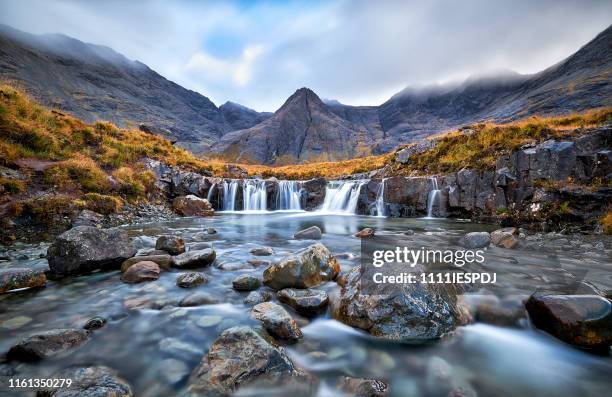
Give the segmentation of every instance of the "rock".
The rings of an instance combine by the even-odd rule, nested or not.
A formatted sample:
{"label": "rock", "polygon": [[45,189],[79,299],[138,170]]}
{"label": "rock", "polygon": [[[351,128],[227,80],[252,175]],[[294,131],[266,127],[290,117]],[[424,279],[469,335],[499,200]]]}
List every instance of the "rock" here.
{"label": "rock", "polygon": [[188,250],[188,251],[192,251],[201,250],[209,248],[213,248],[212,244],[208,242],[199,242],[197,243],[193,243],[187,246]]}
{"label": "rock", "polygon": [[160,351],[170,354],[180,356],[189,355],[194,356],[198,355],[202,353],[201,349],[189,343],[183,341],[178,338],[172,337],[168,337],[159,341],[158,346]]}
{"label": "rock", "polygon": [[384,382],[379,380],[371,379],[355,378],[344,376],[337,381],[337,388],[345,395],[359,397],[383,397],[387,395],[388,389],[388,385]]}
{"label": "rock", "polygon": [[71,379],[72,383],[69,388],[62,388],[37,391],[37,397],[130,397],[134,395],[129,384],[123,379],[118,376],[116,371],[110,368],[102,366],[91,366],[89,367],[71,367],[55,373],[52,377],[54,379]]}
{"label": "rock", "polygon": [[185,242],[181,237],[169,235],[163,235],[157,239],[155,248],[158,250],[162,250],[165,251],[171,255],[177,255],[181,254],[185,252]]}
{"label": "rock", "polygon": [[73,223],[73,227],[80,226],[90,226],[94,227],[102,225],[104,220],[104,216],[100,214],[90,210],[85,209],[81,211]]}
{"label": "rock", "polygon": [[369,238],[374,236],[375,234],[375,230],[371,228],[365,228],[355,234],[355,237],[362,238]]}
{"label": "rock", "polygon": [[274,289],[279,290],[285,288],[307,288],[316,286],[323,282],[333,280],[339,272],[340,268],[339,264],[335,258],[331,253],[323,244],[317,243],[295,253],[287,257],[280,262],[272,265],[265,269],[264,274],[264,284]]}
{"label": "rock", "polygon": [[251,259],[247,260],[247,262],[249,265],[256,266],[264,266],[262,265],[268,266],[272,263],[271,262],[266,260],[256,259]]}
{"label": "rock", "polygon": [[274,337],[294,342],[302,338],[303,334],[295,321],[283,307],[273,302],[264,302],[254,306],[251,312],[251,316],[256,319],[261,321],[265,329]]}
{"label": "rock", "polygon": [[218,299],[210,294],[205,292],[196,292],[185,297],[179,302],[179,306],[184,307],[191,307],[211,304],[215,304],[220,303]]}
{"label": "rock", "polygon": [[87,331],[80,329],[56,329],[29,336],[10,348],[7,354],[7,359],[27,362],[31,361],[35,361],[52,356],[80,345],[87,341],[89,335]]}
{"label": "rock", "polygon": [[196,241],[204,241],[208,238],[208,234],[204,232],[196,232],[192,237],[193,240]]}
{"label": "rock", "polygon": [[310,211],[314,210],[319,207],[323,204],[325,198],[327,182],[325,178],[316,178],[303,182],[302,188],[305,193],[305,202],[303,205],[303,209]]}
{"label": "rock", "polygon": [[535,326],[570,344],[586,348],[605,348],[606,352],[612,342],[612,303],[606,298],[595,295],[544,295],[534,294],[527,301],[525,305],[531,320]]}
{"label": "rock", "polygon": [[214,215],[214,210],[211,204],[205,199],[200,198],[194,195],[188,195],[186,196],[177,197],[172,201],[173,210],[178,214],[182,216],[210,216]]}
{"label": "rock", "polygon": [[251,291],[257,289],[261,284],[260,280],[256,277],[249,275],[240,275],[232,280],[232,285],[235,290],[240,291]]}
{"label": "rock", "polygon": [[341,290],[338,302],[334,306],[334,315],[341,321],[349,325],[365,330],[373,335],[393,340],[408,341],[436,339],[453,330],[459,323],[460,312],[457,306],[456,292],[453,285],[412,283],[400,284],[378,284],[374,294],[370,294],[362,284],[361,275],[361,266],[356,266],[349,271],[345,278],[345,282]]}
{"label": "rock", "polygon": [[463,244],[466,248],[475,249],[481,248],[485,248],[489,246],[491,242],[491,238],[489,232],[471,232],[466,234],[463,238]]}
{"label": "rock", "polygon": [[216,252],[212,249],[203,249],[205,250],[190,251],[179,255],[173,258],[174,261],[173,266],[177,268],[189,268],[204,267],[209,265],[213,263],[216,257]]}
{"label": "rock", "polygon": [[169,359],[165,359],[160,362],[160,374],[167,382],[171,384],[175,384],[180,382],[189,375],[189,367],[183,361],[171,358]]}
{"label": "rock", "polygon": [[183,288],[192,288],[204,284],[208,283],[208,280],[204,274],[199,272],[191,272],[187,273],[183,273],[176,277],[176,286]]}
{"label": "rock", "polygon": [[129,267],[121,276],[121,280],[125,283],[139,283],[141,282],[157,280],[160,274],[160,269],[157,263],[149,261],[141,261]]}
{"label": "rock", "polygon": [[310,239],[317,240],[321,239],[322,235],[321,229],[317,226],[313,226],[306,229],[301,230],[295,233],[293,237],[298,240],[303,239]]}
{"label": "rock", "polygon": [[327,293],[323,291],[307,289],[297,289],[287,288],[278,292],[277,295],[280,301],[289,305],[299,313],[308,317],[317,315],[325,312],[329,301]]}
{"label": "rock", "polygon": [[266,291],[261,292],[259,291],[251,291],[244,300],[245,305],[246,304],[256,304],[269,301],[272,299],[272,295],[270,292]]}
{"label": "rock", "polygon": [[409,229],[405,231],[404,234],[404,235],[411,236],[415,234],[414,230]]}
{"label": "rock", "polygon": [[207,228],[207,234],[212,235],[217,234],[217,230],[215,228],[211,227]]}
{"label": "rock", "polygon": [[516,235],[518,234],[518,230],[512,226],[508,228],[504,228],[493,231],[490,235],[491,242],[495,245],[505,248],[510,249],[514,248],[518,245],[519,241]]}
{"label": "rock", "polygon": [[253,265],[251,265],[248,261],[247,263],[231,262],[223,262],[217,265],[217,266],[220,270],[229,271],[234,271],[248,269],[253,269]]}
{"label": "rock", "polygon": [[400,150],[396,152],[395,157],[398,162],[402,164],[407,164],[412,156],[423,153],[428,150],[432,148],[436,145],[437,141],[432,139],[423,139]]}
{"label": "rock", "polygon": [[250,250],[250,253],[256,256],[268,256],[273,255],[274,252],[272,248],[270,247],[259,247]]}
{"label": "rock", "polygon": [[23,326],[32,322],[32,318],[31,317],[23,316],[17,316],[12,318],[4,320],[0,324],[0,328],[2,328],[10,330],[14,330],[23,327]]}
{"label": "rock", "polygon": [[99,329],[105,326],[107,322],[107,319],[99,316],[97,316],[88,320],[83,327],[86,330],[92,331],[93,330]]}
{"label": "rock", "polygon": [[170,270],[172,263],[172,257],[166,253],[162,255],[149,255],[137,256],[128,259],[123,262],[121,266],[121,271],[124,272],[130,267],[135,264],[139,262],[146,261],[154,262],[161,268],[165,270]]}
{"label": "rock", "polygon": [[221,323],[223,319],[223,317],[219,315],[206,315],[198,318],[195,323],[199,326],[205,328],[212,327],[217,325]]}
{"label": "rock", "polygon": [[78,226],[67,231],[58,236],[48,249],[47,256],[51,273],[64,276],[87,273],[96,270],[110,268],[118,268],[123,261],[134,256],[135,250],[131,243],[127,233],[123,230],[114,228],[110,229],[99,229],[87,226]]}
{"label": "rock", "polygon": [[24,268],[6,268],[4,269],[0,269],[0,293],[3,293],[18,289],[27,288],[44,287],[46,284],[46,277],[43,271]]}
{"label": "rock", "polygon": [[[273,346],[251,328],[244,326],[238,326],[226,330],[215,340],[202,360],[192,373],[188,383],[187,396],[225,396],[235,394],[238,390],[250,387],[275,387],[291,384],[296,381],[307,385],[308,377],[292,363],[282,347]],[[285,386],[284,390],[288,391]]]}

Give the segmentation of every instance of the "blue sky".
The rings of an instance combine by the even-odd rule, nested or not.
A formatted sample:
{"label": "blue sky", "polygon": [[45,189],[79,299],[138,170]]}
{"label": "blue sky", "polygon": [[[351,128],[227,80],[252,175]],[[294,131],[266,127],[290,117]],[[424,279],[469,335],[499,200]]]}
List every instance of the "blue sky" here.
{"label": "blue sky", "polygon": [[468,77],[501,69],[509,69],[524,73],[534,73],[565,58],[612,23],[612,2],[583,0],[445,1],[380,0],[376,1],[339,0],[321,1],[174,1],[152,0],[130,1],[22,0],[18,1],[0,0],[0,22],[33,33],[63,33],[84,41],[106,45],[133,59],[143,62],[167,78],[207,96],[219,105],[229,100],[260,110],[274,111],[297,89],[304,86],[311,88],[322,97],[356,105],[378,105],[405,87],[462,80]]}

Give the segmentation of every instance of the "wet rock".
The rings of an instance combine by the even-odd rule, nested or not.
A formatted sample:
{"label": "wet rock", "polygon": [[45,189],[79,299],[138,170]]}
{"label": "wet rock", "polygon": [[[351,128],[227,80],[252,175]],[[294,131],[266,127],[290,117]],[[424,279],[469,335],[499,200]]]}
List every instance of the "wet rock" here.
{"label": "wet rock", "polygon": [[252,265],[247,261],[246,263],[232,262],[223,262],[217,265],[217,266],[220,270],[229,271],[234,271],[248,269],[253,269],[253,265]]}
{"label": "wet rock", "polygon": [[194,322],[199,326],[205,328],[212,327],[217,325],[221,323],[223,319],[223,317],[219,315],[205,315],[200,317]]}
{"label": "wet rock", "polygon": [[194,195],[175,197],[172,203],[173,209],[176,213],[182,216],[201,216],[205,217],[214,215],[214,210],[211,204],[205,199],[200,198]]}
{"label": "wet rock", "polygon": [[121,266],[121,271],[124,272],[133,265],[139,262],[146,261],[154,262],[161,268],[165,270],[170,270],[172,263],[172,257],[166,253],[161,255],[149,255],[137,256],[128,259],[123,262]]}
{"label": "wet rock", "polygon": [[5,320],[0,323],[0,328],[2,328],[10,330],[14,330],[20,328],[29,323],[32,322],[32,318],[27,316],[18,316]]}
{"label": "wet rock", "polygon": [[55,329],[32,335],[24,339],[9,349],[7,356],[8,360],[27,361],[36,361],[65,351],[85,343],[89,335],[87,331],[80,329]]}
{"label": "wet rock", "polygon": [[226,329],[210,347],[208,352],[192,373],[188,383],[187,396],[194,396],[204,395],[211,396],[223,396],[235,394],[238,390],[250,387],[265,386],[269,387],[287,385],[293,380],[306,384],[308,377],[292,363],[282,347],[273,346],[251,328],[243,326]]}
{"label": "wet rock", "polygon": [[153,281],[158,279],[160,274],[160,269],[158,264],[154,262],[148,261],[141,261],[129,267],[121,276],[121,280],[125,283],[138,283],[148,281]]}
{"label": "wet rock", "polygon": [[159,341],[159,350],[166,353],[179,356],[190,355],[196,356],[202,353],[201,349],[191,344],[174,337],[168,337]]}
{"label": "wet rock", "polygon": [[182,361],[175,359],[171,358],[160,361],[160,374],[167,382],[171,384],[175,384],[180,382],[189,375],[189,367]]}
{"label": "wet rock", "polygon": [[526,301],[526,308],[534,325],[543,330],[568,343],[585,348],[606,349],[612,344],[612,303],[606,298],[595,295],[544,295],[534,294]]}
{"label": "wet rock", "polygon": [[190,251],[179,255],[173,258],[173,266],[177,268],[191,268],[204,267],[209,265],[213,263],[216,257],[216,252],[212,249],[203,249],[205,250]]}
{"label": "wet rock", "polygon": [[212,235],[217,234],[217,230],[215,228],[211,227],[207,228],[207,234]]}
{"label": "wet rock", "polygon": [[388,385],[383,381],[372,379],[345,377],[339,379],[337,383],[337,388],[345,395],[357,397],[383,397],[387,395],[388,391]]}
{"label": "wet rock", "polygon": [[261,284],[260,280],[256,277],[249,275],[240,275],[232,280],[232,285],[235,290],[240,291],[251,291],[257,289]]}
{"label": "wet rock", "polygon": [[246,304],[253,305],[261,303],[270,301],[272,299],[272,295],[270,292],[266,291],[251,291],[244,300],[245,305]]}
{"label": "wet rock", "polygon": [[102,225],[104,220],[104,216],[100,214],[90,210],[82,210],[77,217],[73,223],[73,227],[80,226],[89,226],[96,227]]}
{"label": "wet rock", "polygon": [[89,330],[90,331],[99,329],[105,326],[107,322],[107,319],[99,316],[97,316],[88,320],[83,327],[85,330]]}
{"label": "wet rock", "polygon": [[44,391],[38,391],[37,397],[130,397],[134,395],[129,384],[123,379],[119,377],[116,371],[110,368],[102,366],[91,366],[89,367],[73,367],[65,369],[53,375],[53,379],[71,379],[73,384],[68,388],[61,388]]}
{"label": "wet rock", "polygon": [[191,272],[187,273],[183,273],[176,277],[176,286],[183,288],[192,288],[204,284],[208,283],[208,280],[204,274],[199,272]]}
{"label": "wet rock", "polygon": [[322,235],[321,229],[317,226],[313,226],[306,229],[301,230],[295,233],[293,237],[298,240],[305,239],[310,239],[317,240],[321,239]]}
{"label": "wet rock", "polygon": [[460,313],[457,306],[456,292],[453,285],[412,283],[400,284],[378,284],[375,290],[376,294],[370,294],[362,284],[361,277],[361,266],[356,266],[347,274],[345,283],[342,287],[338,301],[335,305],[334,315],[341,321],[349,325],[363,329],[373,335],[393,340],[410,341],[435,339],[454,329],[459,322]]}
{"label": "wet rock", "polygon": [[70,275],[86,273],[96,270],[110,268],[118,268],[123,261],[135,255],[135,251],[126,232],[119,229],[99,229],[87,226],[78,226],[67,231],[58,236],[48,249],[47,257],[51,273],[58,275]]}
{"label": "wet rock", "polygon": [[340,268],[339,264],[336,259],[331,253],[323,244],[317,243],[295,253],[285,258],[277,264],[273,264],[264,271],[264,284],[277,290],[285,288],[307,288],[316,286],[323,282],[333,280],[339,272]]}
{"label": "wet rock", "polygon": [[274,337],[294,342],[302,338],[303,334],[295,321],[287,311],[281,306],[273,302],[264,302],[254,306],[251,312],[251,316],[256,319],[261,321],[265,329]]}
{"label": "wet rock", "polygon": [[305,316],[311,317],[322,313],[326,310],[329,300],[327,293],[323,291],[307,289],[296,289],[289,288],[279,291],[277,295],[280,301],[289,305],[299,313]]}
{"label": "wet rock", "polygon": [[493,231],[490,235],[491,241],[494,245],[509,249],[515,248],[518,245],[519,241],[517,237],[518,231],[515,227],[510,227],[508,228],[504,228]]}
{"label": "wet rock", "polygon": [[191,307],[211,304],[215,304],[219,303],[219,299],[208,293],[204,292],[196,292],[185,297],[179,302],[179,306],[184,307]]}
{"label": "wet rock", "polygon": [[518,307],[514,305],[505,305],[501,303],[488,302],[484,302],[476,305],[475,316],[476,321],[499,326],[508,327],[516,327],[522,319],[526,318],[525,310],[523,306]]}
{"label": "wet rock", "polygon": [[355,234],[355,237],[362,238],[369,238],[374,236],[375,234],[375,230],[371,228],[365,228]]}
{"label": "wet rock", "polygon": [[200,243],[195,243],[188,245],[188,250],[190,251],[201,250],[209,248],[213,248],[212,244],[208,242],[198,242]]}
{"label": "wet rock", "polygon": [[323,178],[317,178],[305,181],[302,185],[303,192],[305,193],[302,200],[304,209],[309,211],[314,210],[322,205],[324,201],[326,192],[327,181]]}
{"label": "wet rock", "polygon": [[258,259],[250,259],[246,261],[249,265],[256,266],[268,266],[272,263],[270,261]]}
{"label": "wet rock", "polygon": [[250,253],[256,256],[268,256],[273,255],[274,252],[272,248],[270,247],[259,247],[250,250]]}
{"label": "wet rock", "polygon": [[205,232],[196,232],[192,237],[193,240],[198,241],[204,241],[208,238],[208,234]]}
{"label": "wet rock", "polygon": [[181,237],[169,235],[163,235],[157,239],[155,248],[159,250],[165,251],[171,255],[177,255],[181,254],[185,252],[185,242]]}
{"label": "wet rock", "polygon": [[405,231],[404,234],[404,235],[409,236],[411,236],[415,234],[414,230],[409,229]]}
{"label": "wet rock", "polygon": [[463,244],[466,248],[475,249],[481,248],[485,248],[489,246],[491,242],[491,238],[489,232],[472,232],[466,234],[463,238]]}
{"label": "wet rock", "polygon": [[24,268],[7,268],[5,269],[0,269],[0,293],[3,293],[18,289],[27,288],[44,287],[46,284],[46,277],[43,271]]}

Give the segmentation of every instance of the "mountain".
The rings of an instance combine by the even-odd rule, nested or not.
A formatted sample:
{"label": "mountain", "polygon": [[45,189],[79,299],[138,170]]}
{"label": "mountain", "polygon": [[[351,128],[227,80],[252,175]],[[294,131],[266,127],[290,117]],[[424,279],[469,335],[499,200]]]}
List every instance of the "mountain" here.
{"label": "mountain", "polygon": [[357,157],[370,153],[370,147],[382,138],[382,130],[364,128],[364,124],[353,123],[335,113],[309,88],[301,88],[288,98],[286,102],[269,118],[256,126],[227,134],[212,148],[226,157],[237,161],[267,164],[300,163],[311,161],[331,161]]}
{"label": "mountain", "polygon": [[219,107],[219,108],[225,120],[230,126],[232,130],[239,130],[249,128],[263,121],[272,116],[272,112],[258,112],[254,110],[233,102],[228,101]]}
{"label": "mountain", "polygon": [[88,122],[107,120],[124,127],[129,125],[144,124],[145,130],[158,132],[195,152],[202,152],[226,133],[237,128],[251,127],[264,119],[255,117],[257,112],[246,108],[225,112],[203,95],[186,89],[166,79],[142,63],[130,60],[107,47],[85,43],[67,36],[56,34],[34,35],[0,24],[0,78],[15,81],[29,93],[44,104],[70,113]]}

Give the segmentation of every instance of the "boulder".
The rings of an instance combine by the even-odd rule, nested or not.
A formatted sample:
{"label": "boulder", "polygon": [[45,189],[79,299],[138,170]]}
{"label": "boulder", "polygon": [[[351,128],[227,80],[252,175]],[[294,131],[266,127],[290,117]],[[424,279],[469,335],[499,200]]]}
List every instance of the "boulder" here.
{"label": "boulder", "polygon": [[321,229],[317,226],[313,226],[299,231],[294,234],[294,239],[299,239],[297,240],[306,239],[310,239],[317,240],[321,239],[322,235]]}
{"label": "boulder", "polygon": [[209,265],[213,263],[216,257],[216,252],[212,249],[208,248],[203,250],[190,251],[179,255],[173,258],[173,266],[177,268],[189,268],[204,267]]}
{"label": "boulder", "polygon": [[219,299],[218,299],[210,294],[205,292],[195,292],[183,298],[179,303],[179,307],[191,307],[211,304],[215,304],[219,303]]}
{"label": "boulder", "polygon": [[504,228],[493,231],[490,236],[491,241],[494,245],[509,249],[515,248],[519,242],[517,236],[519,230],[513,227],[507,227],[509,228]]}
{"label": "boulder", "polygon": [[266,291],[251,291],[244,300],[244,304],[254,305],[259,303],[266,302],[270,301],[272,299],[272,295],[270,292]]}
{"label": "boulder", "polygon": [[341,321],[347,324],[367,331],[372,335],[392,340],[407,341],[429,340],[438,338],[451,331],[459,324],[461,313],[458,307],[456,293],[453,285],[412,283],[400,284],[376,284],[375,294],[370,292],[362,285],[361,274],[361,266],[356,266],[348,272],[338,300],[334,306],[334,315]]}
{"label": "boulder", "polygon": [[178,214],[182,216],[210,216],[214,215],[214,210],[211,204],[205,199],[200,198],[194,195],[188,195],[186,196],[176,197],[172,203],[174,211]]}
{"label": "boulder", "polygon": [[358,397],[382,397],[387,396],[388,390],[388,385],[382,381],[373,379],[355,378],[345,376],[338,379],[337,386],[338,390],[342,392],[343,395]]}
{"label": "boulder", "polygon": [[362,238],[369,238],[374,236],[375,234],[375,230],[371,228],[365,228],[355,234],[355,237]]}
{"label": "boulder", "polygon": [[156,263],[161,269],[168,270],[171,268],[172,262],[172,258],[170,255],[164,254],[159,255],[146,255],[133,257],[126,260],[122,263],[121,267],[121,271],[124,272],[136,263],[144,261],[148,261]]}
{"label": "boulder", "polygon": [[329,300],[327,293],[323,291],[308,289],[299,289],[287,288],[278,292],[277,295],[280,301],[289,305],[299,313],[308,317],[317,315],[322,313],[326,310]]}
{"label": "boulder", "polygon": [[533,324],[537,327],[568,343],[585,348],[603,349],[607,350],[612,344],[612,304],[610,300],[597,295],[546,295],[534,294],[527,301],[525,305]]}
{"label": "boulder", "polygon": [[121,280],[125,283],[141,283],[139,282],[158,280],[160,273],[160,269],[158,264],[154,262],[150,261],[141,261],[129,267],[121,276]]}
{"label": "boulder", "polygon": [[46,285],[46,277],[43,271],[26,268],[8,268],[4,269],[0,269],[0,294],[14,290],[26,288],[43,287]]}
{"label": "boulder", "polygon": [[107,322],[107,319],[99,316],[97,316],[88,320],[83,327],[83,329],[90,331],[94,330],[99,329],[105,326]]}
{"label": "boulder", "polygon": [[306,210],[310,211],[314,210],[322,205],[324,201],[326,192],[327,181],[323,178],[316,178],[303,182],[302,187],[304,194],[302,199],[303,203],[302,208]]}
{"label": "boulder", "polygon": [[199,272],[187,272],[189,273],[184,273],[177,276],[176,281],[176,286],[183,288],[192,288],[204,284],[208,283],[208,280],[204,274]]}
{"label": "boulder", "polygon": [[289,341],[294,342],[302,338],[303,334],[295,321],[287,311],[279,304],[272,302],[264,302],[256,305],[252,308],[251,315],[254,318],[262,322],[263,326],[269,334],[277,338]]}
{"label": "boulder", "polygon": [[163,235],[157,239],[155,248],[158,250],[162,250],[172,255],[178,255],[185,252],[185,242],[181,237],[169,235]]}
{"label": "boulder", "polygon": [[135,255],[135,250],[131,243],[127,233],[123,230],[115,228],[109,229],[100,229],[88,226],[78,226],[67,231],[58,236],[48,249],[47,256],[51,273],[59,276],[81,274],[101,269],[112,268],[118,268],[122,262]]}
{"label": "boulder", "polygon": [[90,210],[85,209],[80,212],[76,218],[73,223],[73,227],[80,226],[91,226],[95,227],[103,224],[104,216],[100,214]]}
{"label": "boulder", "polygon": [[232,285],[235,290],[240,291],[251,291],[257,289],[261,284],[260,280],[256,277],[249,275],[240,275],[232,280]]}
{"label": "boulder", "polygon": [[323,282],[333,280],[339,272],[340,268],[339,264],[336,259],[331,253],[323,244],[317,243],[286,257],[278,263],[273,264],[264,270],[264,284],[272,288],[279,290],[285,288],[307,288],[316,286]]}
{"label": "boulder", "polygon": [[213,235],[218,233],[216,229],[212,227],[208,227],[207,230],[207,234],[209,235]]}
{"label": "boulder", "polygon": [[90,366],[88,367],[72,367],[59,371],[53,375],[52,379],[71,379],[72,383],[69,388],[54,388],[43,390],[37,392],[37,397],[109,397],[130,397],[134,395],[129,384],[123,379],[118,376],[116,371],[110,368],[102,366]]}
{"label": "boulder", "polygon": [[424,139],[408,146],[407,147],[396,152],[395,157],[398,162],[402,164],[406,164],[410,161],[408,160],[415,155],[423,153],[428,150],[432,148],[436,145],[437,141],[430,139]]}
{"label": "boulder", "polygon": [[250,250],[250,253],[256,256],[268,256],[273,255],[274,252],[272,248],[270,247],[257,247],[259,248],[254,248]]}
{"label": "boulder", "polygon": [[289,392],[287,385],[301,384],[308,387],[309,377],[294,365],[285,352],[283,348],[272,345],[250,327],[239,326],[225,330],[212,344],[200,363],[193,371],[188,382],[186,396],[225,396],[235,394],[238,390],[253,387],[271,387],[285,386],[284,389]]}
{"label": "boulder", "polygon": [[32,335],[22,340],[10,348],[7,354],[7,359],[27,362],[40,360],[60,353],[80,345],[87,341],[89,333],[85,330],[81,329],[55,329]]}
{"label": "boulder", "polygon": [[491,242],[491,238],[489,232],[471,232],[466,234],[463,238],[463,244],[466,248],[475,249],[481,248],[485,248],[489,246]]}

